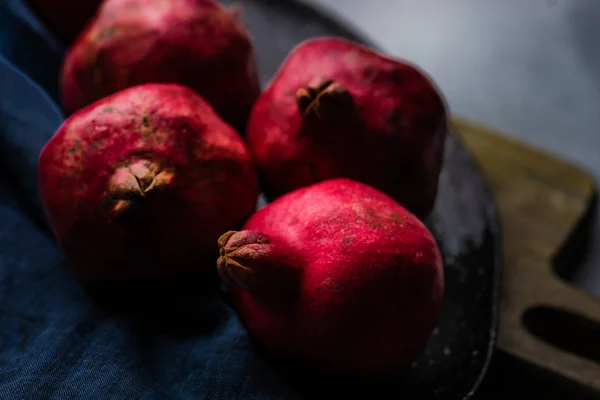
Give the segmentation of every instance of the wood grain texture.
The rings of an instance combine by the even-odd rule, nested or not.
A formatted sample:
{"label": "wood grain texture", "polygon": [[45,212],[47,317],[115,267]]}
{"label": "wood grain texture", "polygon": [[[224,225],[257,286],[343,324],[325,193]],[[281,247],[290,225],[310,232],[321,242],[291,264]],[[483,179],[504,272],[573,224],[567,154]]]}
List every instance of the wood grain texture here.
{"label": "wood grain texture", "polygon": [[[578,289],[559,277],[556,263],[558,259],[568,261],[567,257],[559,257],[572,243],[569,238],[578,232],[594,206],[596,191],[593,178],[580,168],[541,151],[512,140],[502,134],[463,119],[454,119],[455,133],[471,152],[485,174],[497,202],[502,225],[504,261],[500,325],[498,346],[501,351],[539,368],[568,379],[600,394],[600,363],[589,357],[585,358],[539,338],[528,330],[523,317],[528,310],[543,307],[567,312],[600,325],[600,299]],[[596,340],[593,346],[600,346],[600,340]],[[548,330],[556,325],[548,322]],[[563,327],[568,334],[569,327]],[[579,248],[572,253],[583,251]]]}

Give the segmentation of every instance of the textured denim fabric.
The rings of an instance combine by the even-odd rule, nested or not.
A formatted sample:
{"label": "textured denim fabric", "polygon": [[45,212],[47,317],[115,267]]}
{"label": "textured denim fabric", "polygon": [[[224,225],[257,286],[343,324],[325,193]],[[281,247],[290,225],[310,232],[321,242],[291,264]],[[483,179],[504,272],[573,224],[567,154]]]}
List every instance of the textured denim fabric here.
{"label": "textured denim fabric", "polygon": [[195,320],[195,328],[184,333],[141,322],[126,313],[111,313],[88,296],[67,267],[46,222],[40,203],[37,187],[37,162],[40,150],[63,120],[57,101],[57,80],[63,49],[45,30],[20,1],[0,0],[0,399],[236,399],[294,399],[297,395],[274,367],[254,352],[248,334],[235,314],[219,294],[190,300],[191,319]]}

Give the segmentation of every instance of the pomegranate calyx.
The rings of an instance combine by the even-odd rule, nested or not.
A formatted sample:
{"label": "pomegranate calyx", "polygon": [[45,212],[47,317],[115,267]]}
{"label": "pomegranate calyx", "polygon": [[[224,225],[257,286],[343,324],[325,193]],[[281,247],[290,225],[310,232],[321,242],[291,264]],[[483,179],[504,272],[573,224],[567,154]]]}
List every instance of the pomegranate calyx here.
{"label": "pomegranate calyx", "polygon": [[158,164],[145,160],[139,160],[127,166],[118,168],[111,178],[109,184],[108,191],[108,195],[111,200],[116,202],[114,210],[119,211],[129,206],[132,201],[145,197],[151,191],[163,188],[171,182],[174,176],[172,172],[167,170],[161,170]]}
{"label": "pomegranate calyx", "polygon": [[296,93],[296,101],[299,113],[304,117],[315,115],[319,117],[333,116],[338,115],[352,107],[353,103],[352,97],[346,88],[337,82],[331,79],[319,78],[305,88],[298,89]]}
{"label": "pomegranate calyx", "polygon": [[299,281],[300,270],[297,266],[297,262],[291,254],[290,249],[280,243],[274,244],[268,237],[257,231],[242,230],[244,231],[230,231],[222,235],[218,241],[220,255],[217,261],[217,267],[220,275],[223,279],[248,292],[265,294],[282,292],[295,293],[294,289]]}
{"label": "pomegranate calyx", "polygon": [[235,284],[247,291],[253,290],[248,283],[252,280],[252,276],[255,272],[250,268],[243,265],[246,259],[256,258],[256,251],[247,245],[252,243],[263,244],[267,244],[266,240],[253,241],[248,239],[245,234],[237,231],[230,231],[223,234],[218,240],[220,258],[219,256],[217,263],[219,271]]}

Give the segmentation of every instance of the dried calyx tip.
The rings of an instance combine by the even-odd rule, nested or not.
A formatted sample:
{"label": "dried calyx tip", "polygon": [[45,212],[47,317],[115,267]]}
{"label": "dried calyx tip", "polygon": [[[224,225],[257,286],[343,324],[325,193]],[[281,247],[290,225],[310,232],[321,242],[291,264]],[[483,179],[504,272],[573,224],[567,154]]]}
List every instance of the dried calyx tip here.
{"label": "dried calyx tip", "polygon": [[146,160],[141,160],[124,167],[118,168],[110,179],[108,190],[108,194],[111,200],[116,201],[115,211],[119,211],[127,207],[132,200],[142,198],[152,190],[162,188],[170,183],[173,178],[173,172],[166,170],[161,170],[157,164]]}
{"label": "dried calyx tip", "polygon": [[352,98],[349,92],[343,86],[331,79],[324,79],[323,78],[315,81],[306,88],[300,88],[296,93],[296,101],[298,109],[301,115],[305,117],[314,114],[320,117],[327,114],[331,115],[341,111],[346,110],[352,107]]}
{"label": "dried calyx tip", "polygon": [[220,255],[217,262],[217,267],[220,275],[224,280],[228,281],[249,292],[273,293],[283,290],[287,290],[297,282],[298,270],[288,256],[286,251],[282,251],[281,245],[274,245],[269,238],[259,232],[246,230],[240,232],[230,231],[224,234],[218,239],[219,251]]}
{"label": "dried calyx tip", "polygon": [[223,256],[225,252],[224,248],[228,241],[234,234],[238,233],[238,231],[229,231],[219,237],[218,242],[219,250],[221,255]]}
{"label": "dried calyx tip", "polygon": [[[248,291],[252,289],[249,284],[249,282],[254,271],[243,265],[244,260],[248,255],[248,251],[244,252],[242,249],[247,245],[253,243],[251,235],[246,234],[250,232],[228,231],[218,239],[219,253],[219,257],[217,263],[217,267],[222,278],[234,283],[243,289]],[[236,257],[237,253],[242,253],[240,257]]]}

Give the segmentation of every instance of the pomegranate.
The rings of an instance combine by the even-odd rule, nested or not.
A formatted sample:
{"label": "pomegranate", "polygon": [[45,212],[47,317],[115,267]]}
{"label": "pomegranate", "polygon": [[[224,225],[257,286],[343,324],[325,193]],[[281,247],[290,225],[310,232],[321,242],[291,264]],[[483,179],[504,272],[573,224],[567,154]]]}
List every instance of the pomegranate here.
{"label": "pomegranate", "polygon": [[27,2],[36,15],[48,29],[61,41],[66,44],[71,44],[77,36],[84,28],[86,24],[90,21],[100,4],[102,0],[80,0],[76,1],[70,0],[27,0]]}
{"label": "pomegranate", "polygon": [[42,150],[39,162],[39,181],[42,200],[53,231],[68,263],[82,280],[112,281],[153,280],[164,277],[177,278],[183,275],[200,273],[199,265],[212,266],[217,252],[215,242],[224,230],[239,228],[254,209],[258,195],[258,186],[253,165],[243,142],[234,129],[220,119],[207,102],[189,88],[175,84],[145,84],[116,93],[78,111],[66,120]]}
{"label": "pomegranate", "polygon": [[341,38],[323,37],[306,41],[294,48],[255,104],[248,123],[247,138],[250,150],[258,166],[265,194],[271,199],[298,188],[327,179],[345,177],[364,182],[390,195],[419,217],[424,217],[430,213],[436,198],[445,140],[448,131],[446,107],[440,94],[427,77],[413,65],[386,57],[368,48]]}
{"label": "pomegranate", "polygon": [[242,26],[238,8],[225,9],[212,0],[105,0],[93,20],[69,50],[62,65],[61,89],[64,108],[70,112],[116,91],[139,84],[154,82],[171,82],[186,85],[201,94],[225,120],[239,130],[244,128],[253,103],[260,93],[260,89],[251,40]]}
{"label": "pomegranate", "polygon": [[220,256],[217,263],[219,273],[231,294],[232,302],[258,346],[268,354],[323,375],[351,376],[364,379],[374,379],[391,376],[409,366],[422,352],[435,326],[444,288],[441,256],[435,240],[422,222],[390,197],[368,185],[344,178],[338,178],[321,182],[286,194],[255,213],[240,231],[227,232],[219,238]]}

